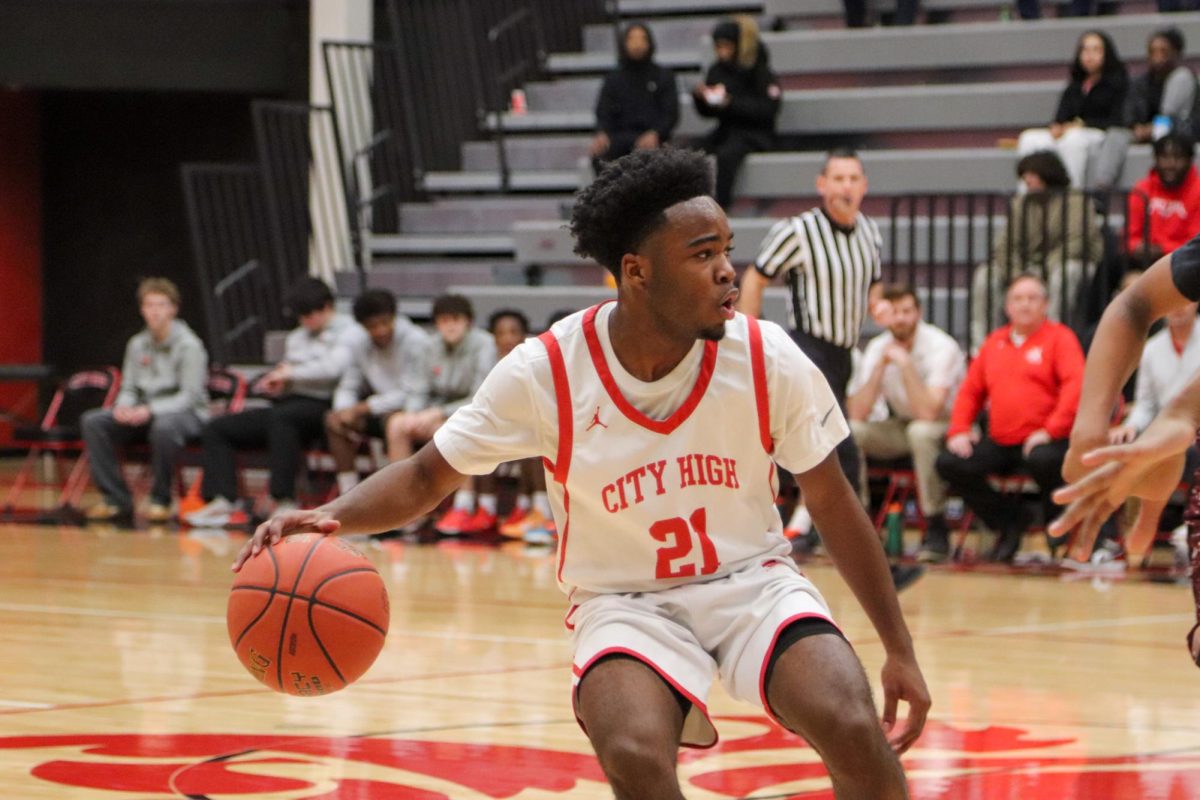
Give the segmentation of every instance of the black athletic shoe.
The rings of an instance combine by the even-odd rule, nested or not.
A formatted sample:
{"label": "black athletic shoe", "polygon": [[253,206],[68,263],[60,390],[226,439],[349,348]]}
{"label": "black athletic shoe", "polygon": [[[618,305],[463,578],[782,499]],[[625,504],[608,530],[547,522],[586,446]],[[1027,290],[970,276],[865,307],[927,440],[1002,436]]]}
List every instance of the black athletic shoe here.
{"label": "black athletic shoe", "polygon": [[925,573],[925,568],[919,565],[890,565],[891,574],[896,591],[899,592],[916,582]]}

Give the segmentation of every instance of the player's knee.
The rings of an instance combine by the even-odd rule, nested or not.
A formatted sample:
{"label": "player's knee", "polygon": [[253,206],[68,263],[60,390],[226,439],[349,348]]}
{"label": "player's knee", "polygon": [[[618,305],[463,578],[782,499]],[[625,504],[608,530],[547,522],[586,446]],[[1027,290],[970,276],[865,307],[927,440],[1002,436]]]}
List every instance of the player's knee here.
{"label": "player's knee", "polygon": [[663,737],[631,728],[606,737],[605,741],[596,744],[596,751],[603,769],[618,796],[639,797],[646,796],[639,791],[642,787],[655,786],[662,782],[673,782],[676,768],[671,750],[663,747]]}

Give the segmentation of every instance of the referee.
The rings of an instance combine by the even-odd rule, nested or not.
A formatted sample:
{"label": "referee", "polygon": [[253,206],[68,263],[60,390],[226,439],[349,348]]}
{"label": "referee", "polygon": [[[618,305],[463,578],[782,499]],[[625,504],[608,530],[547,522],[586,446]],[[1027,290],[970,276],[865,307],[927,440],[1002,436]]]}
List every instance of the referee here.
{"label": "referee", "polygon": [[[859,211],[867,189],[867,181],[861,160],[856,152],[846,148],[829,151],[815,185],[822,205],[774,224],[760,247],[753,269],[747,269],[742,277],[739,310],[749,315],[759,316],[764,288],[780,275],[784,275],[791,291],[789,322],[795,342],[824,374],[845,413],[846,394],[852,371],[852,353],[868,308],[870,288],[881,279],[881,239],[877,224]],[[837,447],[839,460],[851,484],[858,490],[858,450],[849,436]]]}

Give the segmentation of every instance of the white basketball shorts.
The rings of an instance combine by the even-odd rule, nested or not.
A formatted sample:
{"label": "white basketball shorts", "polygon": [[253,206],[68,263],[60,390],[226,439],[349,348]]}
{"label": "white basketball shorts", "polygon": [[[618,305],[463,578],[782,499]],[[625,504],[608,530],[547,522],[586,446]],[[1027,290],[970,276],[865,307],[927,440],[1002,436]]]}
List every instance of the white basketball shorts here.
{"label": "white basketball shorts", "polygon": [[771,556],[733,573],[714,580],[683,585],[657,592],[625,594],[574,594],[575,607],[568,616],[568,625],[573,627],[573,701],[577,719],[579,682],[592,665],[607,655],[622,654],[641,660],[692,703],[681,736],[684,746],[711,747],[719,740],[705,706],[712,681],[718,671],[723,685],[734,698],[761,705],[770,716],[763,684],[769,657],[780,634],[793,622],[809,617],[832,621],[827,604],[811,581],[802,575],[790,559]]}

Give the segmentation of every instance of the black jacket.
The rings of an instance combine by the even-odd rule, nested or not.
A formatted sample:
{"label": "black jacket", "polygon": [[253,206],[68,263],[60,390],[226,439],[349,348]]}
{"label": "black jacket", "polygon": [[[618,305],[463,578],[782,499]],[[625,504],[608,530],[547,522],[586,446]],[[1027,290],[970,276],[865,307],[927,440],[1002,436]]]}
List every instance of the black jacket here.
{"label": "black jacket", "polygon": [[[641,61],[632,61],[625,55],[623,44],[618,68],[605,77],[597,101],[595,112],[598,129],[615,139],[625,135],[637,136],[649,130],[657,131],[660,141],[667,142],[678,122],[679,116],[678,92],[674,72],[653,62],[654,47],[652,38],[648,57]],[[641,25],[649,37],[650,31]]]}
{"label": "black jacket", "polygon": [[1102,130],[1121,124],[1128,85],[1128,80],[1123,74],[1103,75],[1088,93],[1084,93],[1081,82],[1072,80],[1062,93],[1054,121],[1060,123],[1068,122],[1078,118],[1082,120],[1085,126]]}
{"label": "black jacket", "polygon": [[718,119],[718,130],[748,130],[774,133],[781,104],[782,93],[776,76],[770,68],[765,48],[760,45],[754,66],[748,69],[741,68],[734,62],[727,63],[716,62],[708,70],[704,83],[708,86],[723,84],[730,98],[729,103],[722,107],[710,106],[703,97],[693,94],[696,110],[700,115]]}

